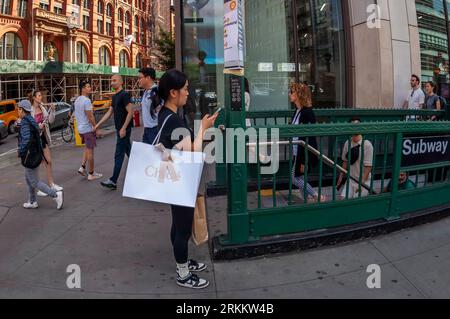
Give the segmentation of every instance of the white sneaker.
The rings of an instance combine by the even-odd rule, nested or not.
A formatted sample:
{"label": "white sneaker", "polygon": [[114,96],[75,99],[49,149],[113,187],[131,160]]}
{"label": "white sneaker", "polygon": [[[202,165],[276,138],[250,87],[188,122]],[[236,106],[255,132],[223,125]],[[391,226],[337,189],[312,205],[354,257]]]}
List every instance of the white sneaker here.
{"label": "white sneaker", "polygon": [[32,203],[28,202],[26,203],[24,203],[23,206],[25,209],[37,209],[39,207],[37,202]]}
{"label": "white sneaker", "polygon": [[48,195],[41,191],[38,191],[37,194],[38,197],[47,197]]}
{"label": "white sneaker", "polygon": [[62,191],[63,191],[63,187],[60,186],[56,184],[52,184],[54,185],[51,185],[51,188],[57,192]]}
{"label": "white sneaker", "polygon": [[103,175],[96,172],[92,173],[94,174],[89,174],[88,179],[90,181],[94,181],[102,178],[103,176]]}
{"label": "white sneaker", "polygon": [[85,177],[87,176],[86,169],[85,169],[82,167],[80,167],[78,171],[79,174]]}
{"label": "white sneaker", "polygon": [[57,210],[61,210],[63,206],[64,199],[63,198],[63,192],[61,191],[58,192],[57,191],[57,196],[58,197],[54,198],[54,202],[55,201],[57,205]]}

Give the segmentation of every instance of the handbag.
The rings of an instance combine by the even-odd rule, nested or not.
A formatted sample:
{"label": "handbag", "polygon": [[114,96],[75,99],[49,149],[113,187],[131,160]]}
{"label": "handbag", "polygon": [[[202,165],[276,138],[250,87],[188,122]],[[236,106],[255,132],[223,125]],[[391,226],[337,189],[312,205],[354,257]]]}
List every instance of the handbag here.
{"label": "handbag", "polygon": [[123,193],[123,196],[136,199],[194,208],[196,204],[198,190],[203,169],[205,154],[200,152],[187,152],[175,150],[166,150],[162,144],[155,145],[158,143],[165,125],[170,116],[169,115],[164,122],[155,140],[154,145],[149,145],[142,143],[134,142],[132,148],[129,160]]}
{"label": "handbag", "polygon": [[206,197],[202,196],[197,197],[192,228],[192,240],[195,245],[199,246],[203,244],[208,242],[209,237],[207,221],[206,212],[205,198]]}

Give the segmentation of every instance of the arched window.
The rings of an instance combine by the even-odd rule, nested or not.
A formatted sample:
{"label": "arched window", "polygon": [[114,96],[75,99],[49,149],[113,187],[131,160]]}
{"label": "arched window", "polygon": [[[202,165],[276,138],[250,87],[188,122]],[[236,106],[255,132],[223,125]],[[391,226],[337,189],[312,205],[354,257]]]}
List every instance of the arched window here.
{"label": "arched window", "polygon": [[128,55],[125,50],[121,50],[119,54],[119,63],[120,67],[128,67]]}
{"label": "arched window", "polygon": [[139,18],[136,14],[134,21],[135,27],[138,28],[139,26]]}
{"label": "arched window", "polygon": [[104,4],[102,0],[99,0],[98,3],[98,11],[99,15],[103,15],[104,13]]}
{"label": "arched window", "polygon": [[88,58],[86,46],[82,43],[81,42],[77,42],[76,50],[77,62],[87,64],[88,62]]}
{"label": "arched window", "polygon": [[145,27],[145,22],[144,18],[141,18],[141,22],[140,27],[141,31],[143,31]]}
{"label": "arched window", "polygon": [[107,7],[106,8],[106,14],[108,17],[112,17],[113,11],[112,5],[108,3]]}
{"label": "arched window", "polygon": [[141,68],[143,67],[142,62],[142,56],[139,52],[136,57],[136,68]]}
{"label": "arched window", "polygon": [[90,7],[90,1],[88,0],[83,0],[83,6],[85,9],[89,9]]}
{"label": "arched window", "polygon": [[125,23],[130,24],[131,22],[131,14],[128,12],[126,12],[125,17]]}
{"label": "arched window", "polygon": [[123,10],[120,8],[119,7],[118,14],[118,21],[121,22],[123,21],[124,13],[123,15]]}
{"label": "arched window", "polygon": [[0,38],[0,60],[24,60],[24,51],[22,42],[16,33],[9,32],[5,34]]}
{"label": "arched window", "polygon": [[109,66],[111,61],[110,54],[106,46],[101,46],[99,50],[99,64],[101,65],[105,65]]}

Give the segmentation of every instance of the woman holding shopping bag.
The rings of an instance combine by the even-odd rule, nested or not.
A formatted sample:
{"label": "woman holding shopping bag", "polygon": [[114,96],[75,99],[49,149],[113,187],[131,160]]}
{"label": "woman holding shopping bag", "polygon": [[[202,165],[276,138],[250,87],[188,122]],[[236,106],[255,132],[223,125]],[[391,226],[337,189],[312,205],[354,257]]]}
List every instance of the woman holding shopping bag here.
{"label": "woman holding shopping bag", "polygon": [[[189,94],[188,87],[188,80],[185,74],[177,70],[171,70],[164,74],[159,83],[158,92],[153,98],[151,111],[153,115],[161,105],[162,107],[158,114],[158,126],[161,132],[159,143],[168,149],[174,149],[192,152],[202,152],[204,134],[209,128],[213,127],[218,115],[217,113],[212,116],[207,115],[202,119],[200,129],[195,139],[193,132],[189,130],[190,134],[186,136],[179,136],[179,134],[173,134],[176,129],[187,129],[187,125],[184,121],[178,114],[179,109],[186,105]],[[194,208],[171,205],[172,217],[171,240],[177,267],[177,284],[183,287],[195,289],[202,289],[208,287],[209,283],[207,280],[200,278],[194,274],[205,270],[208,267],[204,264],[188,258],[188,243],[192,233],[192,228],[194,216]]]}
{"label": "woman holding shopping bag", "polygon": [[[43,162],[45,165],[48,184],[52,189],[58,192],[63,190],[63,188],[55,183],[53,175],[52,166],[52,160],[50,148],[51,144],[51,137],[49,125],[55,121],[55,113],[54,106],[47,110],[42,104],[42,98],[43,100],[42,92],[38,90],[33,90],[30,95],[29,99],[33,107],[32,108],[31,116],[33,117],[39,126],[40,131],[41,135],[41,140],[44,152],[44,156],[45,158]],[[48,196],[40,191],[39,191],[37,196],[43,197]]]}

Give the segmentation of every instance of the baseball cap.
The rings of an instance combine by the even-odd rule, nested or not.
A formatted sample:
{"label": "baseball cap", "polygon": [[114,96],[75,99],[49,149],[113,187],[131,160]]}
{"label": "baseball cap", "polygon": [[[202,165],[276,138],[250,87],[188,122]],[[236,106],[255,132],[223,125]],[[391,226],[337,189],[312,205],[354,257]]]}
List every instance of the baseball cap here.
{"label": "baseball cap", "polygon": [[27,112],[31,112],[32,110],[32,106],[29,100],[23,100],[18,103],[18,107],[23,109]]}

